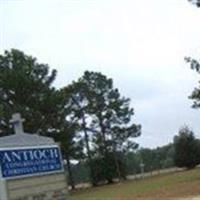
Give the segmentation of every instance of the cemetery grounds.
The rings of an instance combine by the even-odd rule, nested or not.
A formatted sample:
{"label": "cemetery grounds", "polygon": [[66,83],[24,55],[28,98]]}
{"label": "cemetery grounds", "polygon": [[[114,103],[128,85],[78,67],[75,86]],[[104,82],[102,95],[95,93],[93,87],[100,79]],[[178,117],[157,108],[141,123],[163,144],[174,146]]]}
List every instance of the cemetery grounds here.
{"label": "cemetery grounds", "polygon": [[94,188],[81,189],[71,194],[71,199],[74,200],[200,200],[200,168],[196,168],[196,169],[170,173],[158,175],[156,176],[138,180],[130,180],[117,184],[107,185]]}

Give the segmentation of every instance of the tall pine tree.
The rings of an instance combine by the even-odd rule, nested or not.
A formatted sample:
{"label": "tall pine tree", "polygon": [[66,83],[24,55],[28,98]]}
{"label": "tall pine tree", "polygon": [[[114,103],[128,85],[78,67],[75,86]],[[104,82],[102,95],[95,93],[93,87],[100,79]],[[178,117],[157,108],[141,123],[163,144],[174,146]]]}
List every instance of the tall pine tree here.
{"label": "tall pine tree", "polygon": [[[77,82],[73,82],[71,86],[67,87],[75,88],[74,89],[71,95],[73,97],[72,102],[79,107],[76,112],[77,117],[79,117],[82,121],[84,117],[84,124],[85,124],[83,129],[87,131],[87,137],[89,143],[92,148],[88,150],[91,156],[91,150],[93,158],[102,158],[105,163],[106,161],[108,165],[111,155],[115,164],[115,169],[117,172],[119,178],[121,178],[121,171],[119,159],[121,153],[126,153],[129,149],[133,149],[137,147],[137,146],[133,140],[136,137],[140,135],[141,127],[140,125],[137,125],[132,122],[132,117],[134,114],[133,110],[130,106],[130,101],[128,98],[122,97],[117,89],[113,87],[113,81],[101,73],[93,72],[86,71],[83,76]],[[109,177],[108,181],[111,182],[114,177]],[[106,174],[110,174],[109,169]],[[76,97],[76,100],[73,99]]]}

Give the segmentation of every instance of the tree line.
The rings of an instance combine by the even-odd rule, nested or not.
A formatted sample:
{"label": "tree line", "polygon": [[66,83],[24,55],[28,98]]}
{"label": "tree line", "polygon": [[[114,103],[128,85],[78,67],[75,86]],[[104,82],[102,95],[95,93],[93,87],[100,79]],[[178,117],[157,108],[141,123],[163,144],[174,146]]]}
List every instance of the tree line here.
{"label": "tree line", "polygon": [[[159,172],[160,170],[177,167],[188,169],[193,169],[195,166],[200,164],[200,139],[196,138],[192,130],[188,126],[184,126],[179,129],[178,135],[174,136],[174,141],[170,144],[159,147],[153,149],[147,148],[140,148],[133,151],[129,151],[127,154],[123,155],[123,158],[125,166],[125,175],[133,175],[150,172],[157,171]],[[72,171],[74,174],[74,178],[75,184],[83,183],[85,182],[89,182],[89,170],[87,164],[83,161],[81,161],[76,164],[72,164]],[[141,165],[142,163],[144,167],[142,172]]]}

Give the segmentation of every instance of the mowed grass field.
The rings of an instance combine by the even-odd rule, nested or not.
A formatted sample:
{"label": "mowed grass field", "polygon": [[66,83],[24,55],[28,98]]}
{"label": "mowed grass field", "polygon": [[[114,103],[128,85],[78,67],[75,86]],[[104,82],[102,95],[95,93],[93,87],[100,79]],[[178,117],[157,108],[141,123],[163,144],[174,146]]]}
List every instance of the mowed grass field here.
{"label": "mowed grass field", "polygon": [[74,200],[140,200],[144,199],[153,200],[163,200],[168,199],[172,200],[178,199],[176,200],[181,200],[185,198],[190,199],[200,200],[200,168],[178,172],[174,172],[169,174],[159,175],[141,180],[131,180],[123,182],[119,184],[108,185],[102,186],[95,188],[90,188],[77,191],[71,194],[71,199]]}

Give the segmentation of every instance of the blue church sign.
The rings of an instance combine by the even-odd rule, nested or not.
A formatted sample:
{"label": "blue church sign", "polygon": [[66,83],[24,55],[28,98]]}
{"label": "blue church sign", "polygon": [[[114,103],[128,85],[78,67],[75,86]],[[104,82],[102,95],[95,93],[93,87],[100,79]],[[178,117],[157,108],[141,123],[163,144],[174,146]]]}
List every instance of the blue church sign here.
{"label": "blue church sign", "polygon": [[4,178],[9,178],[22,176],[39,174],[44,173],[48,173],[57,171],[61,171],[63,168],[61,155],[58,146],[54,146],[52,147],[45,147],[31,148],[9,149],[1,149],[0,152],[0,166],[3,179]]}

